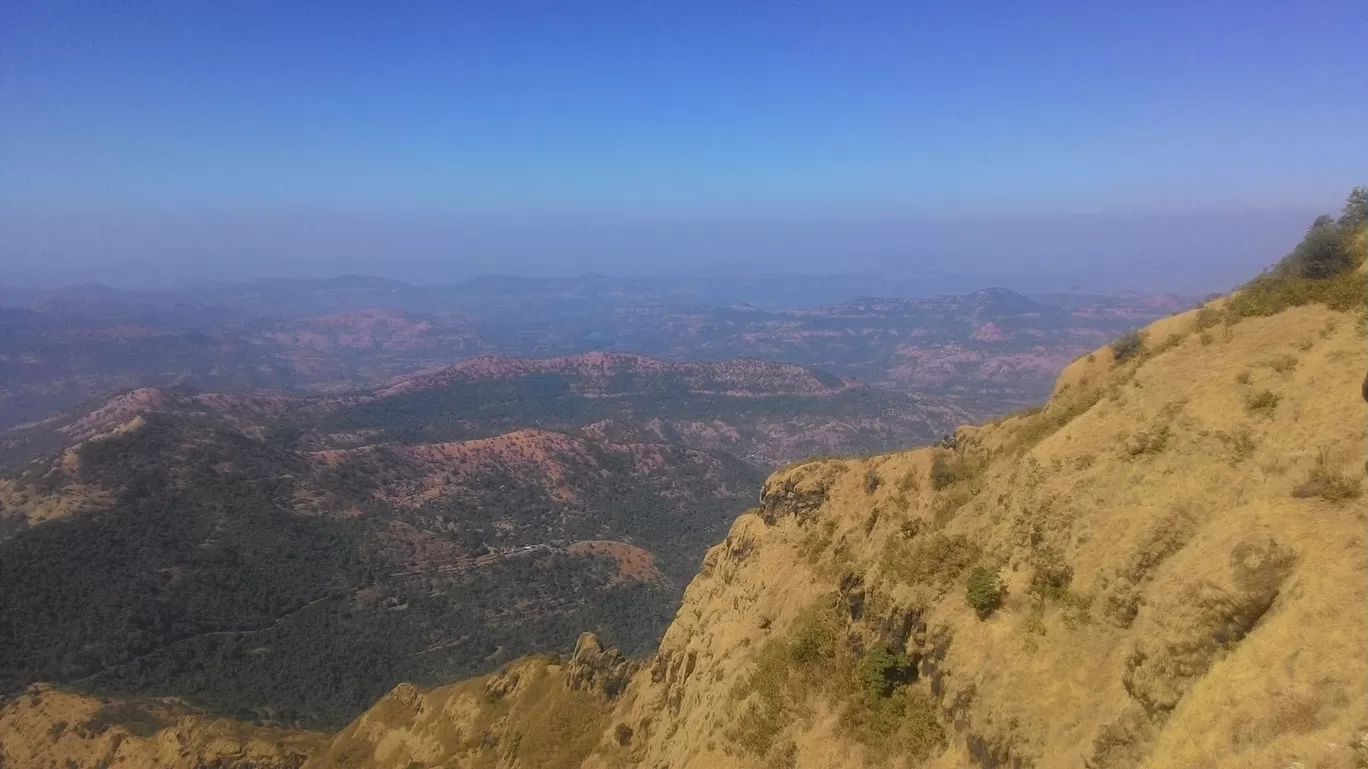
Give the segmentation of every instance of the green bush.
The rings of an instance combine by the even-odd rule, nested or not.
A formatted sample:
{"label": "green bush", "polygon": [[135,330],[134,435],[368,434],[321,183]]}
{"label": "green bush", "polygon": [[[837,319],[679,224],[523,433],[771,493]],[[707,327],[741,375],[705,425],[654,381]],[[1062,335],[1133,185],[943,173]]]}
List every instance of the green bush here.
{"label": "green bush", "polygon": [[986,464],[982,453],[965,449],[952,451],[946,450],[937,451],[933,459],[930,475],[933,488],[939,492],[959,482],[974,480],[983,470]]}
{"label": "green bush", "polygon": [[1257,448],[1250,430],[1246,427],[1240,427],[1231,432],[1219,431],[1215,433],[1215,437],[1231,452],[1230,465],[1235,466],[1252,456]]}
{"label": "green bush", "polygon": [[1281,396],[1269,390],[1265,389],[1246,397],[1245,405],[1248,412],[1252,414],[1261,414],[1265,416],[1271,416],[1275,411],[1281,400]]}
{"label": "green bush", "polygon": [[1322,450],[1315,465],[1306,481],[1293,492],[1293,497],[1315,496],[1333,502],[1340,502],[1358,498],[1362,493],[1360,479],[1344,475],[1331,465],[1324,450]]}
{"label": "green bush", "polygon": [[789,639],[773,638],[759,650],[754,671],[733,686],[731,696],[739,700],[752,699],[744,716],[727,731],[728,738],[753,755],[763,757],[770,752],[783,729],[804,711],[807,695],[813,690],[836,685],[851,678],[853,666],[846,644],[844,619],[837,607],[835,596],[817,600],[795,619]]}
{"label": "green bush", "polygon": [[1269,368],[1278,373],[1287,373],[1292,371],[1298,366],[1298,360],[1296,356],[1288,354],[1284,354],[1264,361],[1259,365]]}
{"label": "green bush", "polygon": [[1298,246],[1280,263],[1278,271],[1285,275],[1316,280],[1330,278],[1355,267],[1354,255],[1349,250],[1346,240],[1349,233],[1342,229],[1339,224],[1328,216],[1321,216],[1315,220]]}
{"label": "green bush", "polygon": [[1028,593],[1041,601],[1059,599],[1070,585],[1073,575],[1072,567],[1067,563],[1059,550],[1049,545],[1044,545],[1033,551],[1030,561],[1034,569]]}
{"label": "green bush", "polygon": [[901,534],[889,536],[883,556],[883,564],[887,574],[894,579],[909,585],[925,585],[937,588],[947,588],[956,581],[966,568],[980,557],[980,549],[962,535],[948,535],[938,532],[929,536],[919,537],[909,541]]}
{"label": "green bush", "polygon": [[976,611],[981,619],[987,618],[1000,607],[1005,596],[1006,589],[997,570],[980,566],[973,569],[970,573],[967,585],[967,601]]}
{"label": "green bush", "polygon": [[1229,300],[1228,311],[1233,318],[1273,315],[1290,307],[1318,303],[1339,311],[1363,306],[1368,300],[1362,277],[1354,269],[1364,261],[1363,244],[1368,193],[1361,186],[1351,192],[1342,215],[1337,221],[1328,216],[1318,217],[1297,247],[1273,268],[1246,284]]}
{"label": "green bush", "polygon": [[859,657],[855,657],[856,646],[847,641],[847,622],[833,596],[818,600],[795,620],[789,639],[771,639],[759,652],[754,670],[735,684],[731,693],[736,700],[749,700],[744,712],[726,732],[727,738],[743,751],[765,761],[765,766],[785,766],[793,753],[790,743],[780,742],[783,731],[796,721],[812,715],[813,696],[822,695],[841,708],[841,731],[865,749],[869,763],[884,763],[892,755],[920,759],[944,747],[945,735],[937,719],[936,701],[912,683],[915,668],[906,656],[882,645],[876,645]]}
{"label": "green bush", "polygon": [[1111,347],[1115,361],[1120,364],[1140,354],[1144,350],[1145,338],[1143,333],[1137,330],[1133,330],[1125,333],[1112,342]]}
{"label": "green bush", "polygon": [[937,718],[938,707],[934,697],[916,686],[897,686],[889,696],[858,699],[850,702],[840,718],[840,728],[842,733],[851,735],[866,748],[865,765],[889,765],[889,760],[894,757],[915,762],[943,749],[945,742],[945,733]]}
{"label": "green bush", "polygon": [[1196,330],[1203,331],[1214,327],[1222,322],[1223,312],[1210,307],[1203,307],[1197,313],[1195,318],[1194,327]]}
{"label": "green bush", "polygon": [[930,475],[933,488],[939,491],[953,484],[958,479],[945,453],[937,453],[933,460]]}
{"label": "green bush", "polygon": [[795,622],[792,639],[789,648],[789,656],[792,662],[800,667],[817,668],[830,663],[838,658],[841,652],[842,620],[831,601],[822,601],[805,611]]}
{"label": "green bush", "polygon": [[1082,391],[1078,396],[1062,401],[1057,399],[1027,418],[1026,423],[1017,430],[1010,443],[1007,450],[1012,453],[1024,453],[1067,425],[1074,419],[1085,413],[1100,401],[1103,394],[1101,390]]}
{"label": "green bush", "polygon": [[871,698],[889,696],[897,686],[909,677],[910,662],[907,656],[901,652],[895,653],[883,645],[874,645],[864,656],[861,662],[860,673],[866,695]]}
{"label": "green bush", "polygon": [[1327,279],[1309,279],[1304,277],[1265,273],[1244,286],[1230,300],[1230,311],[1235,318],[1270,316],[1292,307],[1319,303],[1337,311],[1345,311],[1365,303],[1364,280],[1354,271],[1349,271]]}
{"label": "green bush", "polygon": [[1127,454],[1132,457],[1162,453],[1169,443],[1172,436],[1172,428],[1167,424],[1162,424],[1150,430],[1142,430],[1131,436],[1125,443],[1125,449]]}

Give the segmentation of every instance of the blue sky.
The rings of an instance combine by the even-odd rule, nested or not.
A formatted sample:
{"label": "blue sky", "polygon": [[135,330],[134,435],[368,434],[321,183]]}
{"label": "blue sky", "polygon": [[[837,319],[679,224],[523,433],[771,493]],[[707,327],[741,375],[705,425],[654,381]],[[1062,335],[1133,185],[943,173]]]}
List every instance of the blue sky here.
{"label": "blue sky", "polygon": [[1368,8],[1365,2],[798,2],[287,2],[160,0],[128,3],[8,0],[0,34],[0,256],[31,282],[135,278],[142,269],[187,278],[355,271],[448,279],[491,270],[532,274],[590,269],[625,275],[723,269],[794,272],[1055,269],[1124,282],[1142,274],[1228,281],[1286,250],[1314,211],[1335,209],[1351,185],[1368,182],[1368,86],[1363,85]]}

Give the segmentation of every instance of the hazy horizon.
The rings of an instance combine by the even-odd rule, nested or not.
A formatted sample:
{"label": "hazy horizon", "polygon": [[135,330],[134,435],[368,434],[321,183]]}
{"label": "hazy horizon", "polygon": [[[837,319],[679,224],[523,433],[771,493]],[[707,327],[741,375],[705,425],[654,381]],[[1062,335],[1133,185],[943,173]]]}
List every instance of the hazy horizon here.
{"label": "hazy horizon", "polygon": [[1006,276],[1040,275],[1107,291],[1127,289],[1194,294],[1228,290],[1277,260],[1296,243],[1317,211],[1171,215],[1097,215],[997,222],[949,221],[693,222],[629,221],[559,222],[524,228],[509,220],[459,223],[432,219],[400,222],[314,214],[289,218],[271,217],[253,227],[229,215],[203,216],[189,220],[113,220],[91,215],[76,226],[46,228],[42,217],[0,217],[5,246],[31,249],[40,256],[12,261],[0,283],[36,288],[96,283],[119,288],[148,289],[277,278],[325,278],[349,275],[384,277],[419,285],[450,284],[485,275],[560,277],[597,273],[617,278],[656,277],[722,278],[773,275],[880,275],[904,279],[927,274],[983,276],[986,282]]}
{"label": "hazy horizon", "polygon": [[1315,12],[1269,1],[1069,8],[1064,12],[1014,6],[921,8],[891,3],[813,7],[764,2],[723,9],[606,2],[583,8],[537,2],[348,6],[251,2],[203,6],[156,2],[125,8],[61,0],[16,6],[0,31],[0,229],[1,280],[9,284],[155,286],[210,280],[374,274],[417,283],[447,283],[483,274],[701,275],[847,273],[1058,274],[1095,288],[1202,293],[1229,289],[1285,254],[1319,212],[1335,213],[1349,188],[1368,179],[1368,155],[1353,152],[1368,132],[1368,103],[1344,95],[1368,31],[1368,14],[1350,0],[1318,1]]}

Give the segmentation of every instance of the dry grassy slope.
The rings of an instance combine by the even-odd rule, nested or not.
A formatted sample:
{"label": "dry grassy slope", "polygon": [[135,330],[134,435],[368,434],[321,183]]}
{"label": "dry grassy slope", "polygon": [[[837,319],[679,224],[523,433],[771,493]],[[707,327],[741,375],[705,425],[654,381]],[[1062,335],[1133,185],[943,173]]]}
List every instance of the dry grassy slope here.
{"label": "dry grassy slope", "polygon": [[326,735],[249,726],[235,721],[205,716],[171,701],[146,703],[140,709],[139,724],[127,725],[129,711],[91,697],[40,686],[32,688],[0,708],[0,766],[11,768],[61,767],[65,769],[199,769],[204,766],[225,769],[295,769],[326,742]]}
{"label": "dry grassy slope", "polygon": [[[1331,471],[1356,484],[1364,463],[1364,413],[1358,387],[1367,364],[1361,318],[1312,306],[1209,330],[1208,344],[1193,327],[1195,312],[1160,322],[1149,333],[1156,346],[1178,333],[1177,344],[1144,361],[1116,366],[1105,351],[1072,365],[1046,411],[961,433],[962,455],[998,447],[986,468],[937,493],[930,487],[931,449],[869,459],[799,466],[771,477],[764,494],[775,524],[754,513],[738,520],[726,541],[710,551],[651,669],[634,679],[612,720],[633,727],[639,739],[625,751],[606,739],[594,766],[764,767],[793,757],[797,767],[861,766],[863,753],[837,727],[838,702],[815,701],[811,717],[789,725],[776,744],[792,738],[797,755],[753,757],[728,748],[727,730],[748,712],[730,691],[748,672],[767,638],[785,635],[804,607],[860,577],[865,614],[850,632],[869,634],[884,616],[912,607],[919,618],[907,648],[942,671],[937,699],[949,739],[927,766],[1144,767],[1352,767],[1365,720],[1362,704],[1368,685],[1363,500],[1292,496],[1325,456]],[[977,563],[1000,564],[1009,590],[1004,607],[984,622],[966,605],[964,572],[955,563],[943,589],[903,581],[887,548],[902,557],[930,539],[942,498],[967,495],[978,493],[953,515],[941,508],[944,535],[962,535],[981,550]],[[1026,592],[1037,563],[1053,546],[1074,571],[1068,594],[1039,608]],[[1270,415],[1249,412],[1245,398],[1266,388],[1282,397]],[[1101,394],[1099,401],[1048,436],[1046,429]],[[903,523],[920,520],[923,531],[904,541]],[[872,470],[883,482],[871,495],[866,477]],[[930,688],[932,674],[912,685]]]}
{"label": "dry grassy slope", "polygon": [[447,769],[490,769],[513,767],[532,769],[561,769],[578,766],[595,747],[606,722],[610,696],[621,690],[637,666],[614,651],[604,652],[593,635],[585,633],[568,661],[538,656],[515,661],[497,673],[425,692],[403,683],[337,735],[331,744],[308,762],[304,769],[387,769],[391,767],[443,767]]}

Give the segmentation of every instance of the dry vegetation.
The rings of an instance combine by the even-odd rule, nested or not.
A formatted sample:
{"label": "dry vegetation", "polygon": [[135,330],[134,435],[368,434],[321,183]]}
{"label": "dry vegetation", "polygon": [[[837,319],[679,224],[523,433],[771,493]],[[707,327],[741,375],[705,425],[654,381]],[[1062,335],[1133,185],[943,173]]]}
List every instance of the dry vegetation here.
{"label": "dry vegetation", "polygon": [[326,745],[328,735],[255,726],[209,715],[171,699],[150,699],[137,702],[112,702],[38,685],[11,699],[0,712],[0,765],[7,767],[61,767],[65,769],[198,769],[220,766],[259,767],[263,769],[292,769]]}

